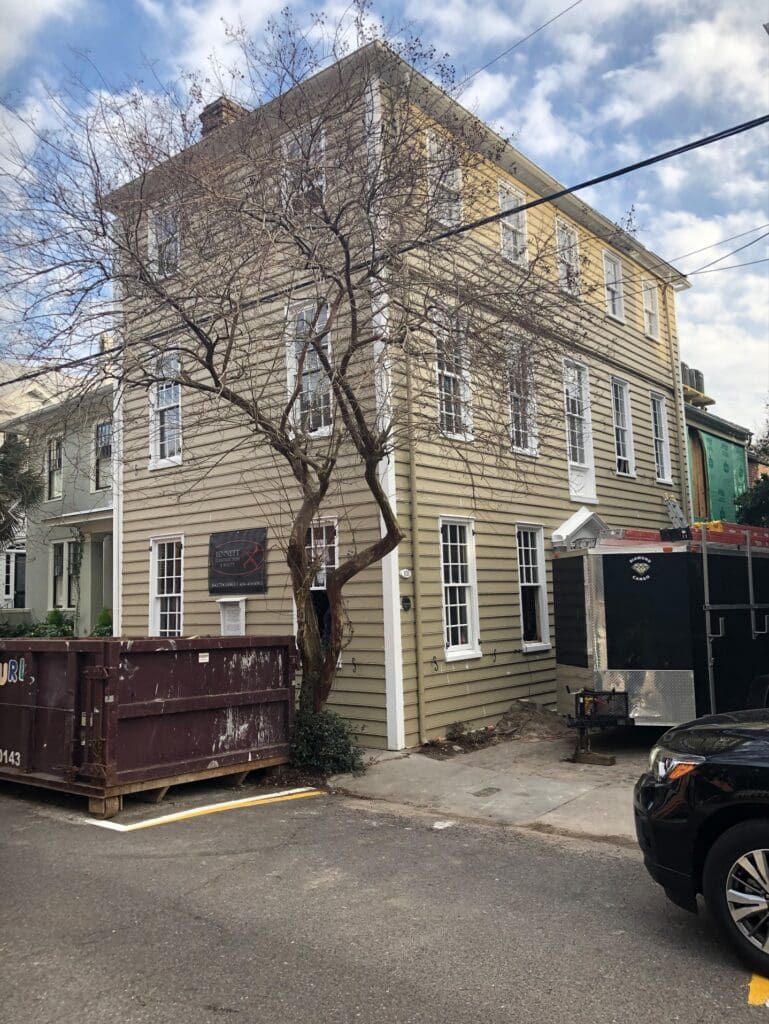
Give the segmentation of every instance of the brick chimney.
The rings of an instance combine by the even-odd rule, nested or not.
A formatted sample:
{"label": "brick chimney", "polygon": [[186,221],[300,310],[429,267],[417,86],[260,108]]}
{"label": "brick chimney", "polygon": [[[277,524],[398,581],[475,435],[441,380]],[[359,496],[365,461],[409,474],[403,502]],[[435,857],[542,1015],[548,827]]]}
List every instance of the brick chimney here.
{"label": "brick chimney", "polygon": [[229,125],[247,113],[246,109],[227,97],[220,96],[203,108],[199,116],[201,122],[203,138],[219,128]]}

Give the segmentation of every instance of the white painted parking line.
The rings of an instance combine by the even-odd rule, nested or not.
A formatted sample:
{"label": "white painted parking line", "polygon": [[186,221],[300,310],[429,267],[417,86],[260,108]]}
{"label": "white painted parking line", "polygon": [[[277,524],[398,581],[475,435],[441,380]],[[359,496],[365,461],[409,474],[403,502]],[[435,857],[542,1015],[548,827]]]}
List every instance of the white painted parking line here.
{"label": "white painted parking line", "polygon": [[123,824],[111,821],[102,821],[91,818],[79,819],[82,823],[122,833],[132,832],[160,825],[169,824],[215,813],[255,806],[325,795],[325,791],[307,787],[294,789],[201,806],[129,824]]}

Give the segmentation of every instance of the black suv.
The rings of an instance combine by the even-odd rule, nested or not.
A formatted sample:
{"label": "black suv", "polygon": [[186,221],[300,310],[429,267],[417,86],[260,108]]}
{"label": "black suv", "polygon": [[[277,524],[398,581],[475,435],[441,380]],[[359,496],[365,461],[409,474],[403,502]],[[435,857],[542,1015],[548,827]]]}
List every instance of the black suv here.
{"label": "black suv", "polygon": [[708,909],[725,936],[752,969],[769,977],[769,710],[762,709],[709,716],[674,728],[665,733],[651,753],[649,770],[637,782],[634,796],[636,831],[648,871],[676,904],[696,912],[698,892],[703,894]]}

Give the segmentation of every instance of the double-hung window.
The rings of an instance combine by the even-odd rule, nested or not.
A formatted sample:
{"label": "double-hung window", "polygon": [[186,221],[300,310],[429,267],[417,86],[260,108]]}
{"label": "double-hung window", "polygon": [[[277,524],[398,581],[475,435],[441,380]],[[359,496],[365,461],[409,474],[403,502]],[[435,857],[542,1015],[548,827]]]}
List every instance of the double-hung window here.
{"label": "double-hung window", "polygon": [[558,280],[560,288],[570,294],[575,295],[579,294],[579,266],[578,239],[576,229],[559,218],[556,218],[556,256]]}
{"label": "double-hung window", "polygon": [[646,335],[655,340],[659,340],[659,321],[658,298],[658,289],[656,283],[652,280],[645,280],[642,284],[642,289],[644,324],[644,330]]}
{"label": "double-hung window", "polygon": [[481,656],[480,644],[473,528],[473,520],[464,518],[440,517],[440,545],[443,597],[443,617],[445,650],[447,660]]}
{"label": "double-hung window", "polygon": [[568,456],[569,462],[578,466],[586,466],[588,461],[588,393],[587,370],[583,364],[566,361],[565,366],[564,385]]}
{"label": "double-hung window", "polygon": [[533,650],[547,648],[550,644],[544,550],[544,532],[541,526],[526,526],[517,527],[518,568],[519,572],[519,595],[523,650]]}
{"label": "double-hung window", "polygon": [[[500,220],[501,242],[501,252],[505,258],[516,264],[525,264],[527,259],[527,244],[526,211],[518,210]],[[499,182],[499,203],[500,211],[512,210],[524,204],[525,200],[523,193],[504,182]]]}
{"label": "double-hung window", "polygon": [[436,343],[436,363],[440,430],[449,437],[470,440],[472,431],[470,379],[467,350],[467,321],[461,314],[438,311],[433,317]]}
{"label": "double-hung window", "polygon": [[457,147],[451,140],[431,130],[427,137],[427,149],[428,195],[429,207],[434,220],[447,227],[457,226],[461,222],[462,212],[461,192],[462,188],[462,174]]}
{"label": "double-hung window", "polygon": [[180,463],[182,458],[181,395],[179,379],[181,368],[179,353],[169,351],[158,360],[156,370],[157,380],[153,386],[150,398],[151,414],[150,431],[151,469]]}
{"label": "double-hung window", "polygon": [[328,572],[336,568],[337,562],[337,530],[336,521],[332,519],[318,519],[308,529],[305,542],[307,555],[313,574],[311,585],[311,590],[326,590]]}
{"label": "double-hung window", "polygon": [[613,377],[611,383],[613,419],[615,444],[616,472],[621,475],[633,476],[635,473],[629,386],[627,382]]}
{"label": "double-hung window", "polygon": [[536,405],[534,387],[534,381],[530,353],[525,345],[514,340],[510,342],[509,355],[509,381],[511,418],[510,423],[512,448],[517,452],[528,455],[537,455],[538,446]]}
{"label": "double-hung window", "polygon": [[48,438],[46,449],[46,499],[50,500],[62,497],[63,441],[61,437]]}
{"label": "double-hung window", "polygon": [[51,546],[51,607],[56,608],[74,609],[77,605],[80,552],[80,544],[76,541],[54,542]]}
{"label": "double-hung window", "polygon": [[652,436],[654,449],[656,478],[659,483],[672,483],[672,477],[666,399],[661,395],[652,392],[650,398],[652,430]]}
{"label": "double-hung window", "polygon": [[101,490],[111,487],[112,474],[111,470],[112,456],[112,422],[104,422],[96,424],[94,438],[94,490]]}
{"label": "double-hung window", "polygon": [[304,210],[317,210],[323,203],[325,184],[325,144],[323,127],[316,121],[297,127],[282,137],[282,147],[281,193],[284,207],[294,213]]}
{"label": "double-hung window", "polygon": [[305,434],[322,436],[331,430],[333,423],[333,407],[331,381],[327,367],[330,363],[331,352],[327,305],[314,303],[294,309],[290,318],[291,331],[289,339],[289,394],[293,397],[294,423]]}
{"label": "double-hung window", "polygon": [[178,268],[180,252],[180,238],[178,218],[175,210],[167,207],[163,207],[150,210],[148,229],[149,259],[151,267],[155,275],[160,278],[167,277],[175,273]]}
{"label": "double-hung window", "polygon": [[624,320],[624,289],[621,259],[606,251],[603,255],[606,309],[608,314],[617,320]]}
{"label": "double-hung window", "polygon": [[179,537],[158,538],[151,541],[150,608],[150,621],[149,626],[150,636],[173,637],[182,635],[183,554],[183,539]]}

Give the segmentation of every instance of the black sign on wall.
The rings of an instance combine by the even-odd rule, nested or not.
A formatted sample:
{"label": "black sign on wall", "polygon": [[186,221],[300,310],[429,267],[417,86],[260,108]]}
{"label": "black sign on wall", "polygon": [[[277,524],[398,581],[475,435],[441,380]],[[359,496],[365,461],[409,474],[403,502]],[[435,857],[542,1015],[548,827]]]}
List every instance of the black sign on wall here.
{"label": "black sign on wall", "polygon": [[209,543],[209,594],[250,594],[267,592],[266,562],[267,528],[253,528],[212,534]]}

